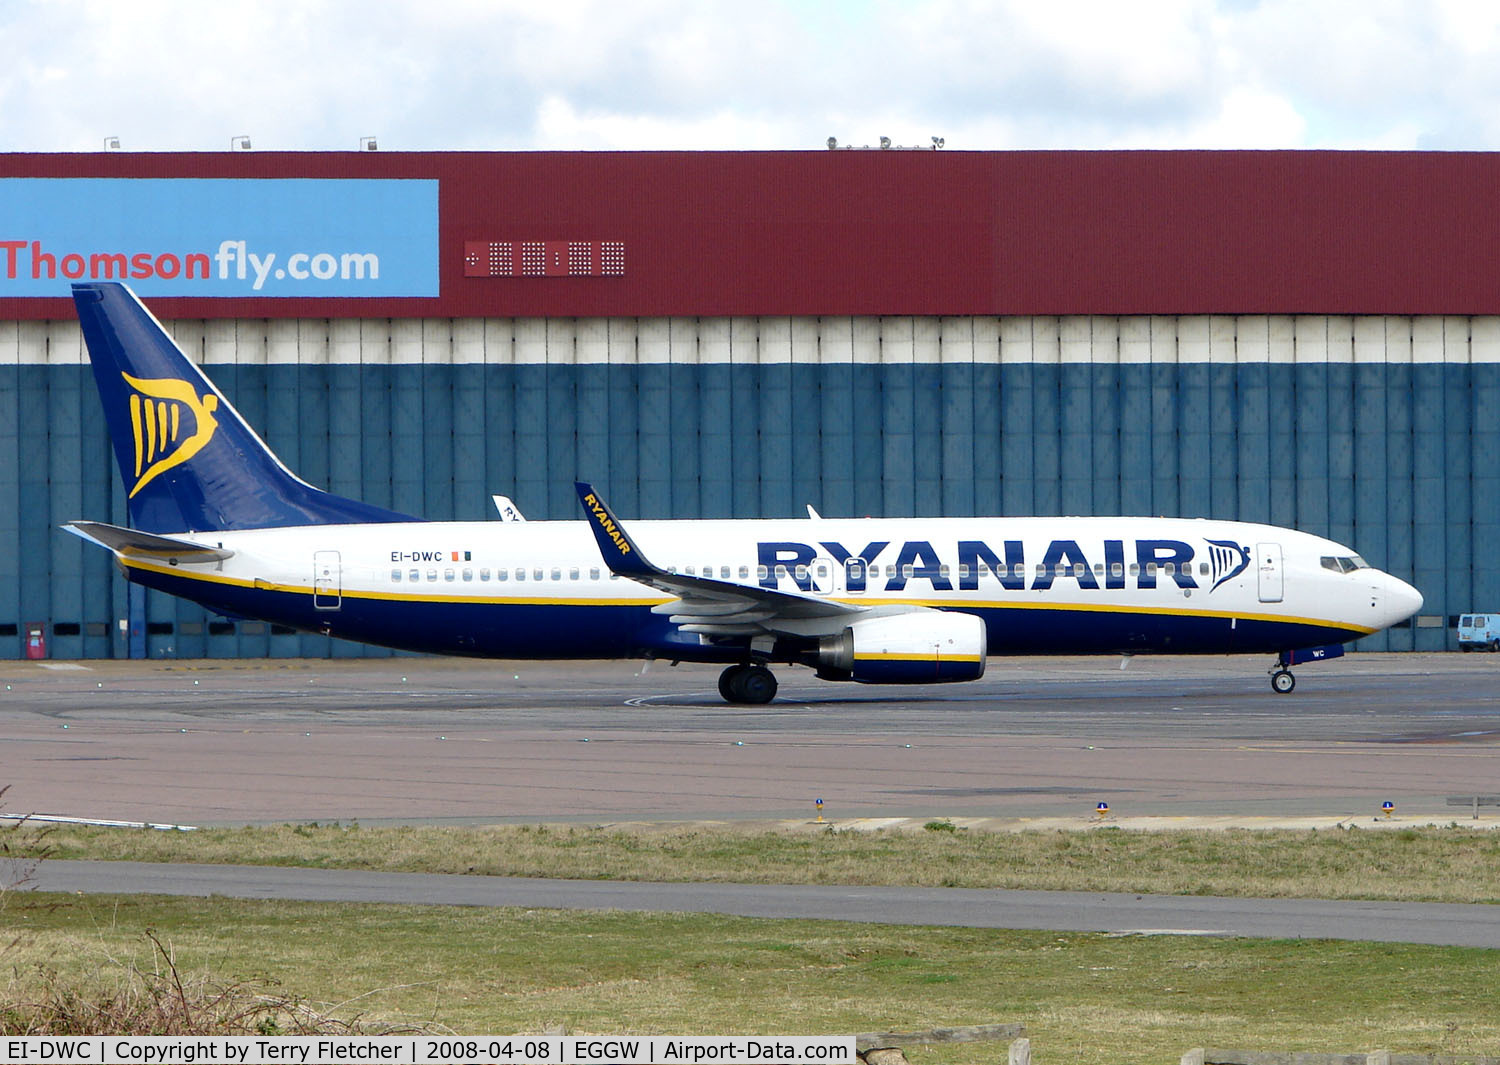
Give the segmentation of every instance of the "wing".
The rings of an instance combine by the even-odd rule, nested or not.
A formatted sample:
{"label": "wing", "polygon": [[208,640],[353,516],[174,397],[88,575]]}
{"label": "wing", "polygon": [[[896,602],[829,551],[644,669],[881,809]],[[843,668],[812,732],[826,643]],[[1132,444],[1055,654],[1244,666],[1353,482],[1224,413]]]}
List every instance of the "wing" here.
{"label": "wing", "polygon": [[672,573],[650,563],[591,485],[576,481],[575,486],[606,564],[616,574],[679,598],[653,608],[653,612],[666,615],[685,632],[715,636],[756,635],[771,632],[790,632],[800,635],[832,634],[841,631],[852,617],[867,613],[869,608],[828,600],[812,595],[681,574]]}

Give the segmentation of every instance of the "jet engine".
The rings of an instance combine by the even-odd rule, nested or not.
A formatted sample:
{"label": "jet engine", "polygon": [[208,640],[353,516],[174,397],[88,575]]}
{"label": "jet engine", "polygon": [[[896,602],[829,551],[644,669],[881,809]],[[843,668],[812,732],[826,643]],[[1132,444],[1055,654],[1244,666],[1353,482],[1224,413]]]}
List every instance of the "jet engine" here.
{"label": "jet engine", "polygon": [[820,639],[814,663],[821,679],[850,680],[863,683],[931,683],[974,680],[982,676],[985,667],[986,637],[984,621],[973,615],[936,610],[860,619],[837,635]]}

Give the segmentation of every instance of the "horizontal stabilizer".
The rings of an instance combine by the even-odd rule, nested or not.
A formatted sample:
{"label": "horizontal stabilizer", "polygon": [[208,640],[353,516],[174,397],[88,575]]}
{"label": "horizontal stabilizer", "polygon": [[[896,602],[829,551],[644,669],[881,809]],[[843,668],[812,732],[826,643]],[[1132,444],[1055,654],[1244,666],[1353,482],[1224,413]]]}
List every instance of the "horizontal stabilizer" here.
{"label": "horizontal stabilizer", "polygon": [[233,557],[234,551],[208,546],[100,522],[75,521],[66,523],[61,528],[123,556],[151,558],[169,558],[191,563],[221,561]]}

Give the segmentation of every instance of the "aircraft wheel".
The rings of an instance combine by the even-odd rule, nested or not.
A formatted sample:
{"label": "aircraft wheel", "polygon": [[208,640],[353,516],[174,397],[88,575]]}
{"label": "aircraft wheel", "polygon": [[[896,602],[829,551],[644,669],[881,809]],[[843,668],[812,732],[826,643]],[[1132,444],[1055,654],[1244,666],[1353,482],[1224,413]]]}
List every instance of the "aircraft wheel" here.
{"label": "aircraft wheel", "polygon": [[767,704],[773,700],[777,692],[778,685],[774,674],[763,665],[745,666],[739,678],[738,691],[741,697],[739,701],[750,704]]}
{"label": "aircraft wheel", "polygon": [[1271,677],[1272,689],[1279,694],[1286,694],[1292,692],[1295,686],[1295,676],[1289,671],[1282,669],[1274,672]]}
{"label": "aircraft wheel", "polygon": [[718,683],[720,693],[727,702],[738,704],[767,704],[775,697],[778,686],[774,674],[764,666],[756,664],[741,664],[728,667],[722,673]]}

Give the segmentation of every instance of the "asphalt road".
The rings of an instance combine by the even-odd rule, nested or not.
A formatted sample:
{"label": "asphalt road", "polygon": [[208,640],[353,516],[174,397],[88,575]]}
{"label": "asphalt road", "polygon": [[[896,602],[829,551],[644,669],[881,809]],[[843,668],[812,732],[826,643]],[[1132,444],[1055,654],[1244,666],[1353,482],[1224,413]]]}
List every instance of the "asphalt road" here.
{"label": "asphalt road", "polygon": [[[244,898],[699,913],[917,925],[1094,932],[1357,940],[1500,948],[1500,906],[1207,897],[965,889],[605,882],[217,865],[156,865],[147,863],[48,861],[38,866],[28,887],[45,891],[97,893],[143,893]],[[14,863],[0,861],[0,876],[13,875]]]}
{"label": "asphalt road", "polygon": [[1399,815],[1464,816],[1444,806],[1447,795],[1500,792],[1499,655],[1356,654],[1298,669],[1298,689],[1289,697],[1271,693],[1261,658],[1137,659],[1122,673],[1116,659],[996,659],[976,684],[907,688],[824,684],[804,670],[782,670],[782,697],[766,707],[731,707],[718,700],[715,669],[616,662],[538,664],[421,659],[264,662],[0,663],[0,802],[4,811],[203,825],[306,820],[392,823],[806,818],[820,797],[830,817],[1090,818],[1098,800],[1120,815],[1368,817],[1393,800]]}
{"label": "asphalt road", "polygon": [[[1143,659],[1122,673],[1110,658],[995,660],[979,683],[917,690],[821,685],[802,671],[783,671],[782,697],[767,707],[728,707],[716,698],[714,669],[658,667],[641,676],[638,663],[525,664],[417,659],[311,662],[0,663],[0,809],[7,812],[193,824],[355,819],[372,823],[809,818],[813,797],[824,798],[833,819],[957,816],[1091,820],[1095,801],[1108,801],[1117,815],[1272,817],[1306,815],[1368,819],[1390,798],[1401,815],[1465,816],[1444,805],[1445,795],[1500,792],[1495,766],[1500,727],[1495,694],[1500,655],[1360,655],[1301,669],[1293,696],[1273,695],[1259,659]],[[309,870],[52,862],[39,868],[35,886],[49,890],[716,912],[748,915],[1068,930],[1362,939],[1500,947],[1500,907],[922,889],[563,882]]]}

